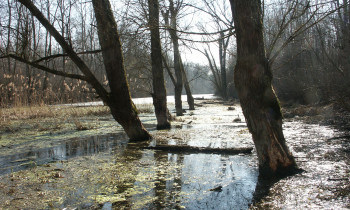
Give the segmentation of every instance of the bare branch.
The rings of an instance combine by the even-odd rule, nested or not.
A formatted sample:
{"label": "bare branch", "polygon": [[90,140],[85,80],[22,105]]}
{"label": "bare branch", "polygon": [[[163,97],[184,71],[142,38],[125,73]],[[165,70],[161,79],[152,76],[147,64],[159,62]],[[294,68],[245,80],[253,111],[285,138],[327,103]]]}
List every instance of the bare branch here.
{"label": "bare branch", "polygon": [[[54,54],[56,55],[52,55],[41,58],[35,61],[33,61],[33,63],[37,63],[48,60],[61,57],[68,56],[68,54]],[[88,54],[93,54],[102,52],[103,51],[99,49],[99,50],[88,51],[76,53],[79,55]]]}
{"label": "bare branch", "polygon": [[8,58],[12,58],[16,60],[29,65],[36,68],[49,73],[53,74],[70,78],[75,79],[83,80],[84,81],[88,81],[88,79],[86,76],[74,74],[71,74],[56,70],[52,69],[42,65],[35,63],[37,62],[32,62],[25,59],[21,57],[12,54],[8,54],[10,55],[7,55],[0,57],[0,59]]}
{"label": "bare branch", "polygon": [[84,62],[76,53],[71,46],[67,43],[65,39],[57,30],[45,17],[39,9],[34,5],[32,1],[28,0],[18,0],[21,4],[25,6],[32,14],[32,15],[36,17],[46,29],[51,34],[64,50],[80,70],[86,77],[88,83],[93,86],[93,87],[101,98],[106,101],[107,101],[109,95],[107,91],[103,86],[97,79],[86,64]]}
{"label": "bare branch", "polygon": [[315,16],[317,10],[310,16],[308,20],[297,29],[293,32],[293,34],[289,36],[289,37],[274,54],[269,60],[269,63],[272,64],[274,64],[273,63],[282,51],[294,38],[311,28],[323,20],[330,15],[337,11],[338,11],[339,7],[335,9],[328,12],[323,16],[318,19],[309,25],[308,25]]}

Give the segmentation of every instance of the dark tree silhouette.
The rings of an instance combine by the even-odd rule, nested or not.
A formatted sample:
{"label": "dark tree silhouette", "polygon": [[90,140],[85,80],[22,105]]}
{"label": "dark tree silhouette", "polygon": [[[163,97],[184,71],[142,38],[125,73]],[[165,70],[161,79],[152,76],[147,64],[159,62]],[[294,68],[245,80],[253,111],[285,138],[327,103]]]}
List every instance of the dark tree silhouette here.
{"label": "dark tree silhouette", "polygon": [[271,84],[272,74],[265,52],[263,36],[262,13],[261,2],[254,0],[230,0],[236,33],[237,45],[237,63],[235,68],[234,79],[243,111],[249,130],[252,134],[254,143],[257,151],[259,163],[260,176],[270,176],[273,174],[277,175],[289,173],[297,167],[293,156],[289,150],[286,144],[282,129],[282,116],[279,103]]}

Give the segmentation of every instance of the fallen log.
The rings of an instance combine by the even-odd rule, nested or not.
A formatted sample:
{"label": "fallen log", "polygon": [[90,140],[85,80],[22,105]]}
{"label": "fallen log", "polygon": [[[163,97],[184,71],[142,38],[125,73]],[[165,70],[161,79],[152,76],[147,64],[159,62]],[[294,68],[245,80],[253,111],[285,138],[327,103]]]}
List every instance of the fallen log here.
{"label": "fallen log", "polygon": [[158,146],[144,147],[144,149],[148,149],[166,151],[170,153],[192,153],[221,154],[229,155],[242,154],[251,154],[253,149],[252,147],[234,148],[217,148],[201,147],[197,147],[186,145],[156,145]]}

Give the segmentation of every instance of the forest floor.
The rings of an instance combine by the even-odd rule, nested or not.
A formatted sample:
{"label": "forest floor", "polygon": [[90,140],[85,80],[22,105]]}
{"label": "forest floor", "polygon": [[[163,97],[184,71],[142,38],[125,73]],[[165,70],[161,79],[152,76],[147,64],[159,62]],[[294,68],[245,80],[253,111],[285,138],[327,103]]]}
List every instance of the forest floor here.
{"label": "forest floor", "polygon": [[[121,128],[111,117],[105,107],[79,107],[73,108],[51,107],[36,109],[1,110],[0,137],[0,209],[46,209],[50,208],[127,209],[157,208],[174,209],[248,209],[350,209],[350,113],[334,105],[318,106],[291,106],[283,110],[285,116],[284,125],[284,133],[288,144],[296,159],[298,165],[305,172],[265,185],[258,179],[257,162],[255,151],[251,154],[230,155],[226,154],[203,154],[199,152],[175,153],[144,149],[145,146],[166,145],[186,145],[205,148],[239,148],[253,147],[252,141],[244,120],[240,106],[236,103],[212,100],[196,100],[197,107],[196,111],[188,111],[173,122],[171,131],[155,131],[155,118],[149,105],[141,108],[140,119],[155,138],[151,141],[140,144],[130,143]],[[267,190],[268,195],[253,205],[254,192]]]}

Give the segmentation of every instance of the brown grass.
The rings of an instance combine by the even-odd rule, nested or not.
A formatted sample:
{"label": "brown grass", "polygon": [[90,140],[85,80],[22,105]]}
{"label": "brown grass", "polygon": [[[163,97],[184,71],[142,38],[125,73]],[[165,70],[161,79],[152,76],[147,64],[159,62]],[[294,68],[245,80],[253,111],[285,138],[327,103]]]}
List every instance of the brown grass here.
{"label": "brown grass", "polygon": [[[62,105],[60,106],[52,106],[42,105],[44,106],[22,107],[4,108],[0,108],[0,129],[3,130],[11,127],[14,122],[29,120],[41,121],[47,119],[55,119],[55,121],[59,123],[68,119],[72,120],[75,125],[77,130],[85,130],[90,129],[89,126],[85,126],[79,120],[80,117],[90,117],[105,116],[112,117],[110,113],[109,107],[105,106],[87,106],[83,107],[67,106]],[[137,106],[139,113],[153,113],[153,104],[142,104]],[[38,129],[41,129],[38,123]]]}
{"label": "brown grass", "polygon": [[24,107],[4,108],[0,109],[0,118],[2,122],[14,120],[38,119],[49,118],[59,118],[57,119],[71,117],[94,116],[101,116],[110,114],[108,107],[102,106],[81,107],[63,106],[36,106],[34,107]]}

